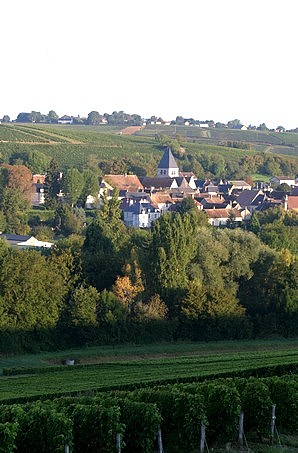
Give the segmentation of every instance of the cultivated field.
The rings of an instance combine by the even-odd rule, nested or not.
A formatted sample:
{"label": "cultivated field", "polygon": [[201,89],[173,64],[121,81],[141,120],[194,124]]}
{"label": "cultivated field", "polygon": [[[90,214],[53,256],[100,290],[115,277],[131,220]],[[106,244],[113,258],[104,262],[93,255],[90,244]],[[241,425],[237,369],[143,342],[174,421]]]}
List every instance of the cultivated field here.
{"label": "cultivated field", "polygon": [[[256,374],[257,370],[272,369],[293,369],[298,367],[298,340],[258,341],[207,343],[184,343],[127,347],[103,347],[26,356],[1,358],[0,365],[9,376],[1,375],[0,380],[0,397],[2,401],[35,396],[68,394],[85,391],[130,388],[160,383],[189,382],[222,376],[231,376]],[[67,367],[62,364],[67,357],[75,360],[77,365]]]}
{"label": "cultivated field", "polygon": [[[12,154],[20,154],[35,150],[40,151],[57,161],[63,169],[70,167],[82,168],[96,165],[99,161],[108,160],[126,159],[145,169],[148,174],[155,174],[156,166],[160,159],[163,152],[154,139],[155,135],[164,133],[172,137],[178,134],[186,138],[187,153],[194,156],[198,153],[215,154],[222,157],[227,161],[236,161],[246,155],[253,155],[257,152],[263,151],[269,153],[298,158],[298,134],[283,134],[254,131],[241,131],[222,129],[203,130],[197,127],[173,126],[147,126],[138,131],[133,135],[121,135],[121,128],[106,126],[90,126],[23,124],[0,124],[0,157],[7,162]],[[227,146],[228,141],[233,142],[241,142],[245,145],[249,145],[250,149],[240,149]]]}

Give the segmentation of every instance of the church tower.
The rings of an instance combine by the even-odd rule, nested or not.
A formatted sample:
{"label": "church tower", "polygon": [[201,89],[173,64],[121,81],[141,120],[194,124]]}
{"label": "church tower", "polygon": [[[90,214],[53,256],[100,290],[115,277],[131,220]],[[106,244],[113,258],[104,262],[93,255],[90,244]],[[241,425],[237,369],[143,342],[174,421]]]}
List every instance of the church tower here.
{"label": "church tower", "polygon": [[167,147],[167,148],[158,166],[157,176],[160,177],[170,177],[172,178],[179,177],[179,168],[175,160],[171,151],[170,147]]}

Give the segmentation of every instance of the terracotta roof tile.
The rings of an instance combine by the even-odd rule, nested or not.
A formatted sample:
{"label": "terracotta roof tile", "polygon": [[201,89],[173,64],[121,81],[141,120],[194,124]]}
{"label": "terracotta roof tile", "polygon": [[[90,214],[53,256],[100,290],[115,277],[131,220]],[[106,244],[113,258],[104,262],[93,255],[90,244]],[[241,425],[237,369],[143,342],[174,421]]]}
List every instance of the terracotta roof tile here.
{"label": "terracotta roof tile", "polygon": [[298,196],[288,196],[288,200],[287,201],[288,205],[288,209],[293,210],[298,210]]}
{"label": "terracotta roof tile", "polygon": [[143,190],[143,186],[140,181],[138,177],[135,175],[118,175],[108,174],[110,175],[105,175],[103,179],[107,181],[112,187],[116,187],[121,191],[138,192],[136,191]]}

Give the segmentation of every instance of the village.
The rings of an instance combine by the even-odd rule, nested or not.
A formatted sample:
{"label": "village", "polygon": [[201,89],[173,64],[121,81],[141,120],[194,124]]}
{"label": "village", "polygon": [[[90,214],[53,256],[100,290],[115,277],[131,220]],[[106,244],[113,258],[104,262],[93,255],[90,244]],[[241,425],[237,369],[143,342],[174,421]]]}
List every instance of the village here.
{"label": "village", "polygon": [[[156,177],[141,177],[131,174],[120,175],[116,174],[107,174],[102,179],[97,197],[89,195],[87,198],[85,208],[90,209],[100,206],[100,200],[105,193],[110,199],[114,188],[118,189],[121,202],[120,207],[123,213],[123,221],[127,227],[150,228],[153,221],[157,219],[166,212],[176,211],[183,199],[190,197],[194,200],[199,210],[203,210],[207,215],[209,224],[216,227],[225,227],[231,220],[239,225],[244,221],[249,220],[254,211],[261,211],[270,208],[281,207],[286,210],[298,211],[298,179],[281,176],[272,177],[269,184],[262,183],[259,187],[255,187],[243,180],[222,180],[198,179],[193,172],[180,172],[179,168],[170,148],[167,147],[157,169]],[[38,206],[44,204],[44,191],[42,181],[44,182],[45,175],[34,175],[33,180],[36,188],[33,200],[33,205]],[[290,192],[273,189],[283,184],[289,186]],[[63,194],[60,195],[63,200]]]}

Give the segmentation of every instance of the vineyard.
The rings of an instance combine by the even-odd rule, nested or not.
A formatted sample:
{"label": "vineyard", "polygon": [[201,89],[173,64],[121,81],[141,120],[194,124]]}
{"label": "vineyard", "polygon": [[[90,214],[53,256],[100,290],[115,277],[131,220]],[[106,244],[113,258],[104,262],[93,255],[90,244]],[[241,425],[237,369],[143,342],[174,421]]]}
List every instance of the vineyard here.
{"label": "vineyard", "polygon": [[[155,140],[156,134],[168,134],[171,138],[178,134],[186,139],[184,146],[189,156],[196,156],[202,153],[220,158],[227,162],[237,162],[245,156],[252,156],[261,151],[275,155],[281,155],[292,160],[298,157],[298,134],[282,134],[254,131],[242,131],[219,129],[202,130],[195,127],[175,126],[147,126],[133,135],[121,135],[121,128],[104,126],[74,126],[31,124],[18,124],[0,124],[0,156],[5,161],[9,161],[11,156],[34,151],[39,151],[56,160],[63,169],[71,167],[81,168],[95,165],[100,161],[124,159],[143,168],[147,174],[155,174],[157,164],[161,157],[162,150]],[[249,145],[248,149],[235,148],[228,143],[238,142]],[[182,157],[181,166],[185,164]]]}
{"label": "vineyard", "polygon": [[[298,440],[295,435],[298,429],[298,358],[297,339],[288,340],[193,343],[172,343],[132,346],[108,346],[16,357],[0,357],[1,374],[0,381],[0,452],[65,452],[67,447],[72,452],[131,452],[150,453],[161,451],[172,453],[200,452],[201,426],[202,421],[206,432],[205,442],[216,451],[223,451],[223,446],[227,443],[237,449],[238,427],[238,417],[243,411],[245,440],[254,452],[266,452],[266,444],[282,442],[289,447],[286,452],[297,452]],[[273,404],[276,409],[277,438],[270,433],[271,415]],[[66,357],[72,357],[76,363],[71,366],[64,365]]]}
{"label": "vineyard", "polygon": [[[298,420],[297,416],[298,402],[297,398],[298,384],[297,376],[291,376],[241,379],[220,379],[198,383],[157,386],[152,389],[143,388],[132,391],[100,393],[94,396],[62,397],[46,401],[40,401],[24,404],[0,405],[0,451],[7,453],[14,452],[46,452],[51,451],[62,452],[71,450],[73,452],[138,452],[143,453],[158,452],[198,452],[202,437],[201,423],[204,424],[204,443],[215,448],[228,442],[230,446],[235,443],[242,450],[245,438],[246,447],[256,439],[263,443],[281,443],[280,430],[283,440],[298,430]],[[277,415],[272,429],[272,405]],[[238,422],[241,411],[244,422],[240,429]],[[293,449],[285,451],[297,451]]]}
{"label": "vineyard", "polygon": [[77,392],[116,389],[125,389],[143,385],[156,385],[162,383],[189,382],[221,376],[239,376],[283,374],[290,372],[297,372],[298,366],[298,350],[293,348],[271,351],[236,352],[232,353],[212,354],[204,356],[198,355],[171,357],[149,358],[108,362],[80,364],[68,368],[62,365],[45,367],[3,367],[3,375],[0,379],[0,400],[22,400],[22,398],[37,397],[45,395],[48,397],[61,394],[73,394]]}
{"label": "vineyard", "polygon": [[[136,135],[153,137],[157,134],[166,134],[173,137],[176,134],[182,135],[191,142],[193,139],[196,143],[213,144],[217,144],[221,142],[233,141],[238,142],[250,143],[255,150],[262,145],[264,150],[267,145],[271,145],[274,151],[275,147],[281,150],[291,148],[294,156],[298,157],[298,134],[294,133],[280,133],[269,131],[261,131],[249,130],[243,131],[235,129],[217,128],[212,128],[204,129],[196,127],[178,126],[151,126],[147,126],[136,133]],[[287,154],[285,150],[284,154]]]}

